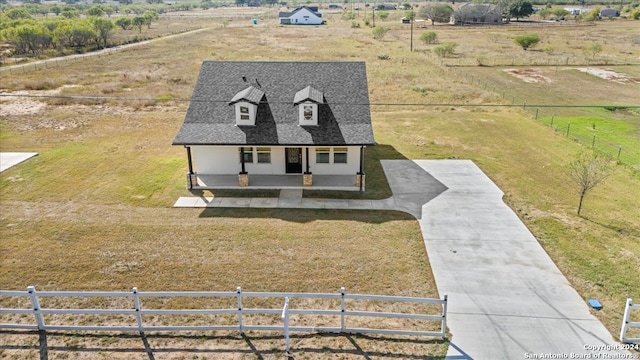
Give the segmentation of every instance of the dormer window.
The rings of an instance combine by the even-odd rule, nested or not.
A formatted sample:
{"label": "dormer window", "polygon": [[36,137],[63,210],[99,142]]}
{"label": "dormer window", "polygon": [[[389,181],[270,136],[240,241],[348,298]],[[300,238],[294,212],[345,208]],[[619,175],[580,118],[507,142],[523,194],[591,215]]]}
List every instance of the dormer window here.
{"label": "dormer window", "polygon": [[249,121],[250,119],[250,111],[248,106],[245,106],[239,105],[240,119],[242,121]]}
{"label": "dormer window", "polygon": [[324,96],[322,92],[310,86],[309,86],[295,93],[294,102],[294,106],[298,106],[299,110],[299,125],[304,126],[311,126],[318,125],[318,104],[324,104]]}
{"label": "dormer window", "polygon": [[313,119],[314,112],[313,105],[308,104],[304,104],[306,105],[303,105],[303,113],[304,119],[308,121]]}
{"label": "dormer window", "polygon": [[257,110],[259,103],[264,99],[264,93],[263,91],[252,86],[251,86],[237,93],[231,100],[229,105],[235,105],[235,113],[236,125],[241,126],[245,125],[247,126],[251,126],[255,125]]}

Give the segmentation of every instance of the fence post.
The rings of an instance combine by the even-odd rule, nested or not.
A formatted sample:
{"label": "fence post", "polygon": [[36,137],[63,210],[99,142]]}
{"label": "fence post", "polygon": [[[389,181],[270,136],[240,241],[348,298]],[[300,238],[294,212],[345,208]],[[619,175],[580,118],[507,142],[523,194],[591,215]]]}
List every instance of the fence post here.
{"label": "fence post", "polygon": [[136,314],[136,320],[137,318],[139,332],[142,333],[144,332],[143,322],[141,312],[140,301],[137,287],[133,287],[132,291],[134,298],[134,303]]}
{"label": "fence post", "polygon": [[242,335],[244,333],[243,329],[242,314],[242,297],[241,293],[242,293],[241,287],[237,287],[236,291],[237,295],[238,316],[239,330]]}
{"label": "fence post", "polygon": [[341,332],[344,332],[345,328],[345,288],[343,287],[341,287]]}
{"label": "fence post", "polygon": [[36,290],[34,286],[28,286],[27,290],[29,294],[32,305],[32,309],[34,310],[34,314],[39,331],[40,330],[45,330],[45,322],[42,314],[40,311],[40,307],[39,300],[36,294]]}
{"label": "fence post", "polygon": [[570,127],[571,123],[569,121],[567,128],[566,136],[569,136],[570,131]]}
{"label": "fence post", "polygon": [[592,149],[595,148],[596,133],[594,131],[592,142]]}
{"label": "fence post", "polygon": [[526,109],[526,99],[523,103],[523,109],[527,110]]}
{"label": "fence post", "polygon": [[553,127],[555,114],[552,114],[550,126]]}
{"label": "fence post", "polygon": [[626,341],[626,331],[628,326],[630,313],[630,309],[632,304],[632,299],[628,298],[625,305],[625,309],[622,321],[622,325],[619,340],[623,343],[627,342]]}
{"label": "fence post", "polygon": [[289,297],[285,297],[285,301],[282,313],[281,318],[284,322],[284,326],[285,346],[285,351],[288,356],[289,354],[290,348],[289,327],[289,315],[288,311],[289,301]]}
{"label": "fence post", "polygon": [[539,108],[536,108],[535,119],[538,120],[538,116]]}
{"label": "fence post", "polygon": [[443,318],[441,326],[441,334],[443,339],[446,338],[446,329],[447,327],[446,322],[448,303],[448,295],[446,294],[444,295],[443,312]]}
{"label": "fence post", "polygon": [[617,160],[621,159],[620,158],[621,153],[622,149],[622,145],[619,145],[619,149],[617,157]]}

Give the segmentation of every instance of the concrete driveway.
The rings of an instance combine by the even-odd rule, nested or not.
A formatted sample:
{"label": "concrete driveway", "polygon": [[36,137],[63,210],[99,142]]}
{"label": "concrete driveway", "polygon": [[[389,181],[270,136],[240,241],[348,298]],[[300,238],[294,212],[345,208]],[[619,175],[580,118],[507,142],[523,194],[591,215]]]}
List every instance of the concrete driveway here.
{"label": "concrete driveway", "polygon": [[410,201],[416,194],[410,179],[402,174],[401,168],[415,169],[415,165],[422,169],[425,177],[435,180],[447,189],[421,206],[419,221],[439,293],[449,295],[448,324],[452,337],[446,359],[508,359],[577,358],[581,355],[594,357],[606,354],[628,354],[615,351],[592,350],[603,345],[615,348],[616,343],[605,327],[591,314],[586,302],[571,286],[538,242],[516,215],[502,200],[503,193],[472,161],[458,160],[408,160],[404,162],[382,162],[394,195]]}

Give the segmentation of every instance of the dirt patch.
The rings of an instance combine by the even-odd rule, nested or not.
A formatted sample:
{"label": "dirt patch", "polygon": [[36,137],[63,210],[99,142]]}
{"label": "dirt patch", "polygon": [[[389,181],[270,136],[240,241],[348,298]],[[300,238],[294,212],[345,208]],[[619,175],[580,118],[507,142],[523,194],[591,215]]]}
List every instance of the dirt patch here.
{"label": "dirt patch", "polygon": [[58,88],[51,90],[18,91],[14,92],[0,92],[1,99],[0,116],[13,116],[32,115],[40,113],[47,105],[45,102],[37,100],[37,98],[30,98],[33,96],[51,96],[60,94],[64,88],[77,87],[79,85],[65,85]]}
{"label": "dirt patch", "polygon": [[640,83],[640,79],[627,74],[617,72],[610,69],[590,68],[577,68],[577,70],[596,76],[600,78],[622,84],[636,83]]}
{"label": "dirt patch", "polygon": [[551,79],[543,75],[541,70],[537,69],[530,68],[528,69],[505,69],[504,71],[528,83],[551,83],[552,81]]}

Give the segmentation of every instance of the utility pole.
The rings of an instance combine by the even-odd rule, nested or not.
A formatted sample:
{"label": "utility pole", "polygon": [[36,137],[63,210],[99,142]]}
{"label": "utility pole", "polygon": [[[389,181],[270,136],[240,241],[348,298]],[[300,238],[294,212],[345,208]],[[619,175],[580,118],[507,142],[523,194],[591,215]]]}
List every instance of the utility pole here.
{"label": "utility pole", "polygon": [[413,50],[413,21],[414,23],[413,14],[410,18],[410,30],[411,28],[410,35],[410,52],[414,51]]}

